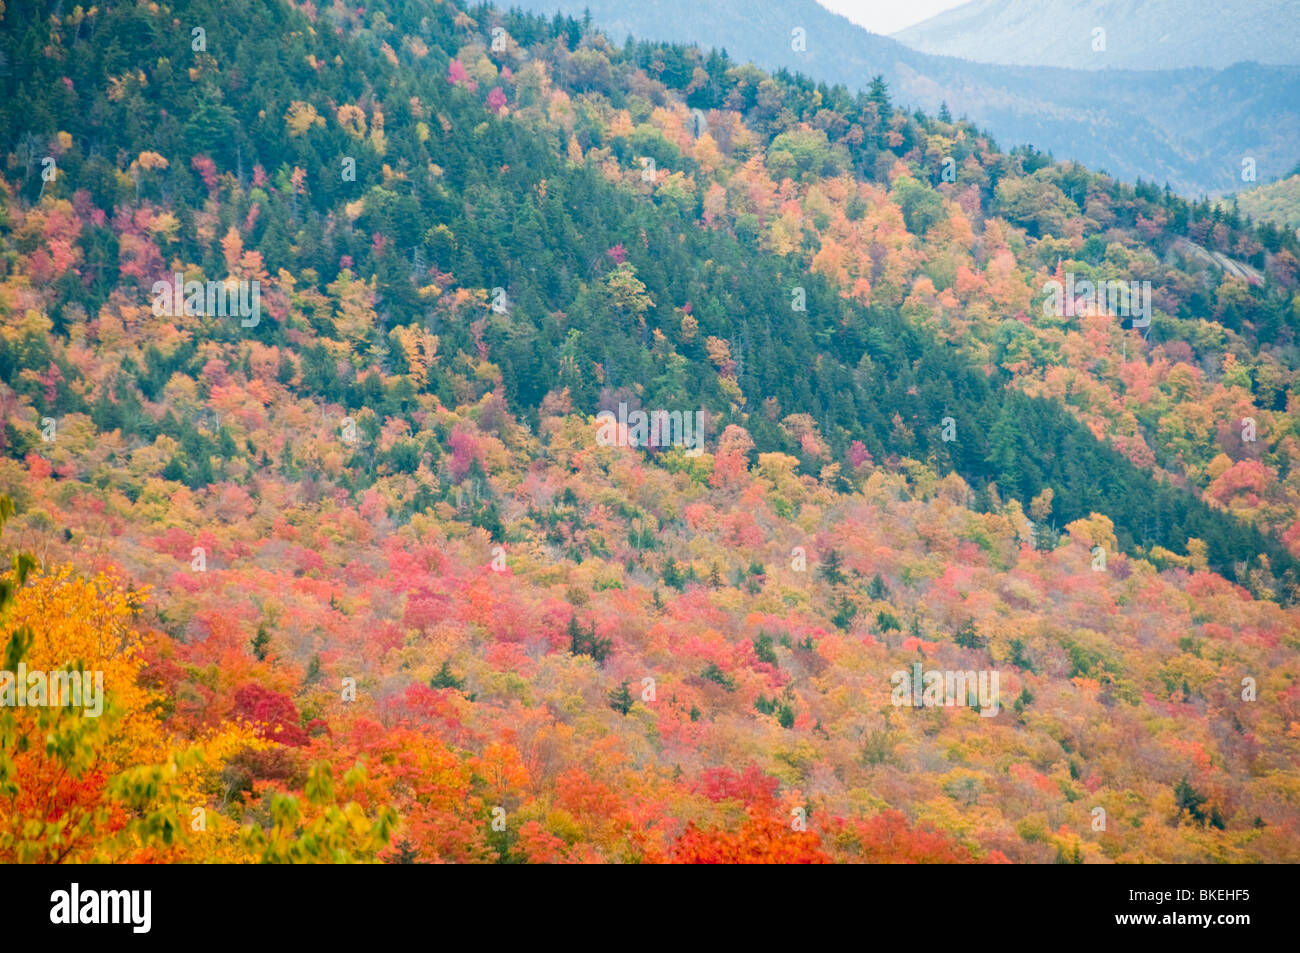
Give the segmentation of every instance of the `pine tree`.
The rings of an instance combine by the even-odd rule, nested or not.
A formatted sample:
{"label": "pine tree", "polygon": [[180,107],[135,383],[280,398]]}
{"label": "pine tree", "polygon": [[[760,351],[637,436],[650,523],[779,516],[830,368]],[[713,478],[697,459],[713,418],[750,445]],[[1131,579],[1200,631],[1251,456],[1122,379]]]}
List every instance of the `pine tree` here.
{"label": "pine tree", "polygon": [[840,629],[847,631],[857,613],[857,607],[850,602],[845,596],[841,595],[838,602],[836,611],[832,618],[832,622]]}
{"label": "pine tree", "polygon": [[675,560],[671,557],[665,560],[662,572],[662,577],[665,585],[679,590],[683,587],[684,581],[684,577]]}
{"label": "pine tree", "polygon": [[765,632],[761,632],[753,641],[753,645],[756,657],[761,662],[775,666],[779,664],[778,659],[774,650],[772,637]]}
{"label": "pine tree", "polygon": [[973,619],[968,619],[962,624],[954,635],[954,641],[959,647],[977,649],[982,647],[984,643],[977,631]]}
{"label": "pine tree", "polygon": [[629,713],[633,703],[628,681],[623,681],[619,688],[612,691],[608,694],[608,698],[610,706],[625,716]]}
{"label": "pine tree", "polygon": [[449,661],[444,660],[439,670],[429,681],[430,688],[437,689],[448,689],[463,690],[465,682],[463,678],[457,678],[450,668]]}
{"label": "pine tree", "polygon": [[1012,639],[1010,643],[1011,655],[1009,660],[1011,664],[1023,670],[1036,673],[1032,660],[1025,654],[1025,649],[1023,641],[1018,639]]}
{"label": "pine tree", "polygon": [[842,571],[842,557],[838,550],[832,548],[826,554],[823,561],[818,568],[818,574],[831,585],[839,585],[845,582],[846,578]]}
{"label": "pine tree", "polygon": [[878,113],[882,122],[888,119],[892,111],[889,95],[888,86],[882,75],[878,74],[872,78],[868,93],[869,100],[877,106]]}
{"label": "pine tree", "polygon": [[255,657],[260,661],[265,661],[270,641],[270,637],[264,626],[259,626],[256,635],[250,642]]}
{"label": "pine tree", "polygon": [[599,638],[596,634],[596,625],[594,621],[590,625],[587,640],[588,652],[598,663],[602,663],[607,657],[612,648],[612,640]]}
{"label": "pine tree", "polygon": [[591,656],[597,663],[603,663],[612,649],[612,640],[598,637],[596,633],[596,624],[592,620],[588,630],[584,631],[578,623],[575,616],[571,616],[568,628],[571,644],[571,654],[575,655],[584,654]]}
{"label": "pine tree", "polygon": [[397,853],[390,862],[397,864],[414,864],[419,856],[419,849],[408,840],[404,838],[393,845]]}
{"label": "pine tree", "polygon": [[1176,801],[1180,815],[1185,812],[1198,822],[1204,824],[1207,818],[1202,808],[1206,801],[1206,797],[1195,790],[1191,785],[1188,779],[1185,775],[1175,787],[1175,793]]}
{"label": "pine tree", "polygon": [[582,654],[583,650],[583,633],[576,619],[576,615],[571,615],[567,630],[571,642],[570,649],[572,655]]}
{"label": "pine tree", "polygon": [[716,683],[728,691],[735,691],[735,681],[729,676],[718,666],[716,662],[710,662],[703,672],[702,677]]}

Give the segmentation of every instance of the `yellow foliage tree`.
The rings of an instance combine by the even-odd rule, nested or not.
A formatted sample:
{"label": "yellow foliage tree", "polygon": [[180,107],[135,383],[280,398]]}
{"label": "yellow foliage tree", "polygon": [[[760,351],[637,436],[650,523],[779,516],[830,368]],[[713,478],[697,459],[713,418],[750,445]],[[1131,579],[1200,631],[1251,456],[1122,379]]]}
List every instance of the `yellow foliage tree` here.
{"label": "yellow foliage tree", "polygon": [[[0,685],[0,863],[120,862],[221,858],[215,844],[189,838],[200,825],[189,823],[197,807],[203,815],[217,776],[231,756],[250,747],[264,746],[247,726],[231,725],[194,745],[168,738],[159,719],[156,693],[140,684],[145,637],[130,625],[144,597],[105,572],[85,579],[66,569],[47,574],[36,571],[36,560],[27,554],[17,554],[0,582],[0,632],[5,633]],[[0,525],[13,514],[12,502],[0,497]],[[235,843],[233,830],[225,843]]]}
{"label": "yellow foliage tree", "polygon": [[285,114],[286,126],[291,137],[303,136],[313,125],[324,126],[324,120],[310,103],[299,101],[293,101]]}

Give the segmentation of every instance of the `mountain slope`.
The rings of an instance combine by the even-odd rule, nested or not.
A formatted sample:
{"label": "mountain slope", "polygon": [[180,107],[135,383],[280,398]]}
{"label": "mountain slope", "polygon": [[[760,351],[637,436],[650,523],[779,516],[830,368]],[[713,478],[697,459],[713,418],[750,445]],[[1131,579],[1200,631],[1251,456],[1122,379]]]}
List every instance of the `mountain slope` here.
{"label": "mountain slope", "polygon": [[[1293,236],[1030,152],[1001,153],[971,126],[896,110],[882,89],[856,96],[679,46],[611,44],[574,23],[441,3],[374,3],[366,7],[196,2],[5,9],[0,51],[22,67],[2,80],[0,140],[15,145],[0,166],[0,490],[18,504],[3,546],[36,551],[41,570],[4,578],[5,628],[31,627],[7,652],[50,667],[71,656],[111,671],[104,728],[53,747],[32,709],[0,712],[6,774],[0,860],[524,862],[1064,862],[1296,861],[1300,856],[1296,571],[1299,246]],[[1067,276],[1155,285],[1147,329],[1081,294],[1053,314],[1045,282]],[[703,415],[703,447],[634,441],[596,416],[621,407]],[[176,272],[199,285],[258,282],[260,319],[156,304]],[[999,677],[1000,690],[911,705],[896,688],[913,668]],[[209,24],[202,50],[177,26]],[[79,831],[71,845],[43,835],[49,825]]]}
{"label": "mountain slope", "polygon": [[1239,62],[1300,66],[1300,10],[1292,0],[1243,0],[1227,4],[1206,0],[1166,0],[1160,3],[1130,0],[974,0],[893,34],[893,38],[919,51],[984,63],[1081,69],[1168,70],[1189,67],[1225,68]]}
{"label": "mountain slope", "polygon": [[[768,68],[796,70],[824,82],[861,90],[876,74],[882,75],[901,104],[935,114],[944,102],[954,115],[968,116],[1007,147],[1028,143],[1061,159],[1072,159],[1132,182],[1140,178],[1170,185],[1184,195],[1217,194],[1237,188],[1242,156],[1255,157],[1261,178],[1284,175],[1300,152],[1300,68],[1245,64],[1220,72],[1205,69],[1098,71],[992,66],[920,53],[889,38],[874,35],[808,0],[660,0],[642,5],[612,0],[524,0],[523,8],[548,15],[558,10],[578,18],[588,9],[595,23],[619,43],[625,36],[693,43],[726,50],[735,58]],[[792,50],[792,30],[805,30],[804,50]]]}
{"label": "mountain slope", "polygon": [[1270,221],[1280,226],[1293,230],[1300,229],[1300,171],[1285,178],[1248,189],[1228,197],[1226,204],[1234,203],[1241,213],[1260,221]]}

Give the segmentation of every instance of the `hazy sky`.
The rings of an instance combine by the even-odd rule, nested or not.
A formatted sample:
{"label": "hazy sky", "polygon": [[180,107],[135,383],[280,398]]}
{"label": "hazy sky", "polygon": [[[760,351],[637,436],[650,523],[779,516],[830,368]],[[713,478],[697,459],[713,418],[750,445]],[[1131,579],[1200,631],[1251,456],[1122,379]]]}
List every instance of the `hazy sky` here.
{"label": "hazy sky", "polygon": [[889,34],[926,19],[948,9],[961,5],[967,0],[817,0],[822,6],[843,16],[874,33]]}

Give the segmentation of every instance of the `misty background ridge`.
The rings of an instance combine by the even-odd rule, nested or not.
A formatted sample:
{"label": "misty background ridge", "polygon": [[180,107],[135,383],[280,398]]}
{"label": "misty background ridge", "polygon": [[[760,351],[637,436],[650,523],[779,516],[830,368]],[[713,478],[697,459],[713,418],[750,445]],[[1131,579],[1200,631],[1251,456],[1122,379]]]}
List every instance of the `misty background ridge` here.
{"label": "misty background ridge", "polygon": [[[1300,43],[1294,42],[1296,2],[1250,2],[1250,16],[1202,15],[1212,4],[1191,0],[1162,4],[1096,2],[1064,17],[1065,0],[1037,3],[990,0],[964,5],[889,37],[873,34],[811,0],[660,0],[632,5],[621,0],[521,0],[520,7],[530,12],[580,17],[589,10],[594,25],[619,44],[627,38],[680,42],[726,50],[734,61],[800,72],[818,81],[860,90],[881,74],[898,105],[934,115],[945,102],[953,115],[968,118],[1006,149],[1025,144],[1128,181],[1155,181],[1189,197],[1220,196],[1255,184],[1242,181],[1242,159],[1253,158],[1257,183],[1286,176],[1300,157]],[[935,55],[926,51],[961,39],[984,54]],[[1099,19],[1106,24],[1106,51],[1093,54],[1091,31]],[[1012,65],[1016,50],[1030,47],[1043,65]],[[1164,15],[1178,30],[1155,34],[1150,25]],[[805,30],[806,50],[792,49],[793,29]],[[1267,52],[1264,63],[1248,61],[1255,45]],[[963,25],[983,23],[977,32]],[[1272,65],[1275,57],[1292,65]]]}

